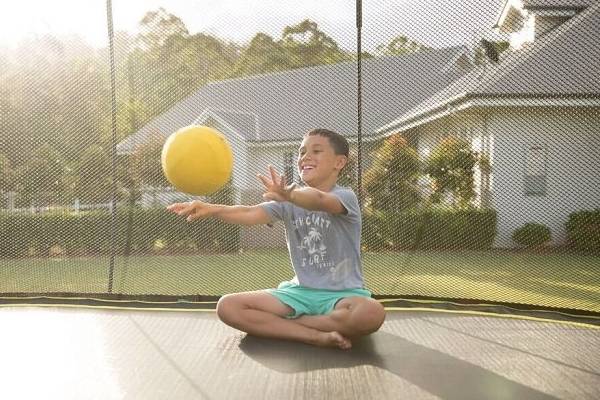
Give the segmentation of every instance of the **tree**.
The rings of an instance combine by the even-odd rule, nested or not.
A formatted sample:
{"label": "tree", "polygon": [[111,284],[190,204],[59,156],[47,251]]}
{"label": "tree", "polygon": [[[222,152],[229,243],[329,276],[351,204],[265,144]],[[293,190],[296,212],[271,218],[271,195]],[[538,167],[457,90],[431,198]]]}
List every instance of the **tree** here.
{"label": "tree", "polygon": [[477,164],[481,161],[482,167],[487,169],[485,159],[480,157],[478,153],[472,150],[469,142],[463,139],[457,138],[452,136],[448,136],[440,142],[436,148],[434,149],[426,162],[425,172],[433,179],[433,192],[430,199],[434,203],[440,203],[446,194],[450,194],[452,203],[460,207],[465,207],[469,205],[475,196],[474,183],[474,170]]}
{"label": "tree", "polygon": [[137,147],[132,157],[131,172],[136,183],[140,185],[144,184],[153,187],[163,187],[170,186],[164,175],[161,164],[161,152],[165,141],[159,135],[155,135],[153,139]]}
{"label": "tree", "polygon": [[367,202],[372,209],[382,211],[402,211],[413,208],[418,205],[421,199],[417,183],[420,171],[420,161],[416,150],[410,146],[406,139],[401,134],[394,134],[386,139],[374,155],[375,159],[372,165],[366,173],[364,186],[367,194]]}
{"label": "tree", "polygon": [[6,157],[10,156],[10,161],[21,161],[21,157],[19,157],[19,148],[22,141],[21,126],[19,123],[21,116],[20,110],[13,105],[11,99],[11,89],[7,81],[0,80],[0,148]]}
{"label": "tree", "polygon": [[392,39],[389,43],[380,45],[376,47],[377,53],[378,55],[387,56],[396,56],[400,55],[413,53],[431,49],[427,46],[414,40],[412,40],[405,36],[399,35]]}
{"label": "tree", "polygon": [[288,26],[284,29],[280,43],[289,55],[292,67],[297,68],[302,67],[336,63],[349,60],[351,57],[339,47],[335,40],[319,29],[317,23],[307,19],[294,26]]}
{"label": "tree", "polygon": [[60,153],[49,144],[43,144],[34,150],[31,158],[23,165],[18,169],[18,183],[25,197],[29,202],[33,201],[41,205],[47,205],[58,199],[55,197],[61,193],[64,186],[65,161]]}
{"label": "tree", "polygon": [[140,22],[140,29],[139,44],[144,49],[149,49],[160,48],[170,36],[179,36],[186,37],[190,34],[183,21],[178,17],[166,11],[164,8],[160,7],[157,11],[150,11],[146,13]]}
{"label": "tree", "polygon": [[270,36],[263,33],[258,33],[253,38],[250,43],[242,52],[232,72],[232,76],[236,77],[287,70],[293,68],[288,56],[284,47]]}
{"label": "tree", "polygon": [[127,188],[130,205],[133,205],[143,191],[145,186],[152,191],[153,204],[156,200],[154,189],[168,187],[170,184],[167,180],[162,169],[161,160],[161,156],[164,140],[159,134],[155,134],[150,140],[137,146],[134,151],[127,160],[127,170],[120,172],[122,173],[120,179]]}
{"label": "tree", "polygon": [[62,40],[50,37],[42,37],[35,40],[24,41],[11,52],[11,58],[17,62],[8,64],[5,73],[0,79],[0,129],[2,133],[0,140],[1,147],[16,165],[21,165],[30,158],[33,150],[41,143],[46,142],[55,148],[60,148],[63,155],[71,160],[92,142],[96,142],[102,125],[102,118],[106,113],[109,102],[107,87],[107,68],[104,68],[97,55],[91,52],[78,41]]}
{"label": "tree", "polygon": [[[140,22],[139,27],[140,33],[136,38],[131,51],[131,55],[127,59],[127,65],[124,69],[127,74],[127,81],[132,78],[130,74],[134,75],[137,91],[137,95],[149,108],[151,115],[158,115],[182,98],[182,85],[177,86],[177,72],[181,64],[180,59],[170,53],[189,37],[189,32],[181,19],[169,13],[163,7],[158,10],[147,12]],[[179,61],[173,64],[173,60]]]}
{"label": "tree", "polygon": [[211,81],[221,79],[229,74],[237,56],[231,53],[236,51],[219,39],[213,36],[204,34],[198,34],[191,36],[173,35],[167,39],[161,50],[160,60],[165,80],[172,93],[181,98],[196,90],[201,86]]}
{"label": "tree", "polygon": [[232,68],[238,57],[239,47],[216,37],[202,33],[190,35],[184,23],[177,17],[160,8],[145,15],[140,24],[140,34],[127,62],[128,74],[133,74],[136,90],[136,98],[145,103],[153,116],[161,113],[208,82],[230,76]]}
{"label": "tree", "polygon": [[354,191],[358,191],[357,182],[357,169],[358,165],[357,160],[357,153],[351,150],[346,164],[340,173],[338,183],[343,186],[351,187]]}
{"label": "tree", "polygon": [[110,156],[101,145],[94,145],[83,151],[75,169],[75,193],[76,197],[85,203],[94,203],[105,202],[110,199],[112,183],[112,176]]}
{"label": "tree", "polygon": [[14,173],[12,169],[10,161],[5,154],[0,153],[0,193],[6,192],[11,190],[13,185]]}

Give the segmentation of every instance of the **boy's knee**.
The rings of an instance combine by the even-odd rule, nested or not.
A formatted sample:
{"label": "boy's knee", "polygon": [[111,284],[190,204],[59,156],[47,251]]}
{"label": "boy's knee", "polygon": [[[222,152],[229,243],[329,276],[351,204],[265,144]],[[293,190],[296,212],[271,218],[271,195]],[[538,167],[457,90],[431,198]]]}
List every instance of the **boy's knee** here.
{"label": "boy's knee", "polygon": [[382,304],[377,301],[373,300],[369,304],[369,314],[368,312],[369,318],[370,326],[372,330],[370,333],[377,331],[382,326],[385,319],[385,310]]}
{"label": "boy's knee", "polygon": [[235,317],[238,313],[239,307],[240,306],[239,301],[235,294],[228,294],[221,297],[218,302],[216,308],[216,312],[219,319],[225,323],[229,325],[235,321]]}
{"label": "boy's knee", "polygon": [[359,333],[361,335],[367,335],[376,332],[382,325],[385,319],[385,309],[380,303],[372,299],[366,299],[353,311],[355,311],[352,316],[351,322],[354,327]]}

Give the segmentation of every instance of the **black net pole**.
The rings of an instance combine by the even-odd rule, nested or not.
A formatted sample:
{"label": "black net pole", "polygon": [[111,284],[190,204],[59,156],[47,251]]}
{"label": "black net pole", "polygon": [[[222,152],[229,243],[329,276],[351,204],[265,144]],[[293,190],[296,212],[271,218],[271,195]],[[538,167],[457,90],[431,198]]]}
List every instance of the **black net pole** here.
{"label": "black net pole", "polygon": [[[137,177],[131,175],[134,168],[132,164],[132,156],[128,157],[128,165],[130,173],[128,183],[129,190],[128,209],[128,215],[126,225],[126,235],[125,246],[123,256],[122,273],[119,279],[123,286],[127,280],[128,264],[129,256],[131,252],[132,243],[132,239],[134,231],[134,216],[137,194],[138,194],[136,181]],[[129,109],[129,114],[130,125],[133,133],[137,131],[137,117],[134,106],[136,97],[134,75],[134,69],[132,56],[130,55],[127,62],[127,75],[129,94],[129,101],[132,106]]]}
{"label": "black net pole", "polygon": [[106,4],[107,14],[107,21],[109,45],[110,66],[111,106],[111,128],[112,132],[111,149],[111,163],[112,185],[111,212],[111,250],[109,271],[108,284],[108,293],[112,293],[113,289],[113,283],[116,248],[116,227],[117,221],[116,214],[117,210],[116,191],[117,184],[116,171],[116,146],[117,142],[116,127],[117,123],[116,116],[117,107],[116,96],[116,84],[115,71],[114,48],[113,18],[112,13],[112,0],[107,0]]}
{"label": "black net pole", "polygon": [[362,0],[356,0],[356,14],[357,36],[357,180],[358,198],[361,209],[363,205],[362,186],[362,69],[362,45],[361,41],[362,37]]}

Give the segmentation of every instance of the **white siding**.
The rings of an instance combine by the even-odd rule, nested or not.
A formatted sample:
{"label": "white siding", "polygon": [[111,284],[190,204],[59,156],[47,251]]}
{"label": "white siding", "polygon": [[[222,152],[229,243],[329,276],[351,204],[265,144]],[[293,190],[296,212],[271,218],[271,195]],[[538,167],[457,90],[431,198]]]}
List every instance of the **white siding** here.
{"label": "white siding", "polygon": [[533,42],[535,38],[535,17],[532,13],[524,17],[524,23],[522,29],[519,31],[511,34],[509,40],[510,46],[512,50],[518,50],[522,47],[527,43]]}
{"label": "white siding", "polygon": [[[599,111],[563,110],[537,110],[515,109],[493,113],[490,118],[489,129],[495,138],[495,161],[493,167],[495,181],[493,191],[493,205],[498,212],[499,221],[499,230],[496,245],[502,247],[513,246],[511,235],[514,230],[527,222],[543,223],[551,229],[555,245],[565,241],[565,226],[570,212],[600,207],[600,115]],[[527,151],[531,145],[541,145],[547,146],[547,187],[545,196],[525,196],[524,189],[525,163]]]}
{"label": "white siding", "polygon": [[[279,146],[251,146],[249,153],[248,176],[247,188],[252,189],[262,189],[262,187],[257,179],[256,176],[259,173],[264,175],[268,173],[268,166],[271,165],[281,174],[283,174],[285,169],[284,162],[284,153],[290,153],[297,154],[300,142],[299,140],[297,145]],[[297,178],[298,174],[295,167],[294,172],[294,176]]]}
{"label": "white siding", "polygon": [[241,201],[241,193],[246,184],[247,178],[248,152],[246,143],[242,136],[238,133],[229,128],[225,127],[210,118],[205,124],[213,127],[226,136],[227,140],[232,148],[233,156],[233,162],[232,183],[235,189],[235,202],[238,203]]}
{"label": "white siding", "polygon": [[[515,245],[511,238],[513,231],[527,222],[543,223],[551,229],[554,244],[563,244],[566,238],[565,224],[571,211],[600,208],[600,110],[566,109],[512,109],[504,108],[479,113],[459,114],[451,118],[441,119],[418,128],[419,139],[417,148],[421,156],[426,157],[442,138],[450,134],[457,135],[471,140],[474,149],[488,153],[492,166],[490,184],[491,206],[498,212],[498,231],[495,247],[511,247]],[[525,165],[528,148],[537,144],[547,147],[546,196],[526,196],[524,189]],[[475,180],[478,196],[482,182],[480,174],[476,172]]]}

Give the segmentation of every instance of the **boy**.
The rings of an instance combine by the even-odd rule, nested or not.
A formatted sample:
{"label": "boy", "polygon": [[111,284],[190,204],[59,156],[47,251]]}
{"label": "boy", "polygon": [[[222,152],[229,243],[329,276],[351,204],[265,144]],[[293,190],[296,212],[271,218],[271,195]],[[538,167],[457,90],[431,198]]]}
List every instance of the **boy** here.
{"label": "boy", "polygon": [[269,167],[270,177],[257,175],[265,189],[264,198],[269,201],[253,206],[233,206],[215,205],[197,201],[170,205],[168,209],[192,221],[199,218],[214,217],[229,223],[248,225],[267,224],[276,219],[284,220],[288,248],[296,276],[292,281],[281,283],[277,289],[231,294],[222,297],[217,305],[217,314],[224,323],[252,335],[298,341],[315,345],[350,349],[351,339],[377,331],[384,321],[385,313],[380,303],[371,298],[369,290],[364,289],[360,257],[361,214],[357,198],[351,189],[336,185],[339,174],[347,162],[349,150],[348,142],[343,136],[325,129],[315,129],[306,134],[300,147],[297,164],[300,175],[306,186],[287,185],[285,178]]}

